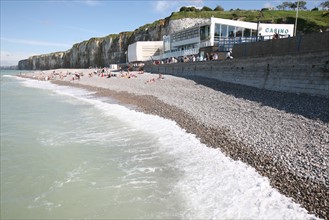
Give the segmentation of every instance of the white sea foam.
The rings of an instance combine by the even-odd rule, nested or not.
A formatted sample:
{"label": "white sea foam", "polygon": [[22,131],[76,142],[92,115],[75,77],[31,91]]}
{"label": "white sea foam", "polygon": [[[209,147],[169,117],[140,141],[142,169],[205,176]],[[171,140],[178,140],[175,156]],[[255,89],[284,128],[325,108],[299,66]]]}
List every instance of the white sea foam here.
{"label": "white sea foam", "polygon": [[308,215],[306,210],[300,207],[300,205],[293,203],[291,199],[284,196],[270,186],[268,179],[261,176],[251,167],[239,161],[234,161],[224,156],[219,150],[209,148],[199,142],[195,135],[186,133],[185,131],[177,126],[175,122],[155,116],[142,114],[118,105],[110,105],[93,100],[88,101],[94,102],[95,106],[103,110],[111,115],[116,115],[119,119],[128,123],[158,138],[162,146],[175,160],[177,168],[183,171],[184,175],[181,178],[177,186],[183,191],[190,207],[184,215],[188,218],[258,218],[262,219],[275,218],[279,219],[294,218],[300,218],[305,219],[315,217],[311,215]]}
{"label": "white sea foam", "polygon": [[22,78],[12,75],[2,75],[2,77],[12,78],[21,79],[22,79]]}
{"label": "white sea foam", "polygon": [[53,84],[48,81],[42,81],[17,77],[19,79],[23,79],[22,83],[24,86],[42,89],[44,89],[56,92],[58,94],[64,95],[72,97],[78,97],[87,96],[95,93],[96,92],[91,92],[84,89],[80,89],[67,86],[59,86],[55,84]]}
{"label": "white sea foam", "polygon": [[[178,182],[172,192],[179,192],[184,196],[186,209],[182,215],[185,218],[202,218],[212,219],[216,218],[273,219],[315,219],[314,215],[309,215],[306,210],[271,187],[267,178],[261,176],[251,167],[239,161],[235,161],[223,155],[220,150],[208,148],[203,144],[192,134],[188,134],[173,121],[162,118],[158,116],[144,114],[116,104],[110,104],[98,99],[87,97],[91,94],[85,90],[55,85],[48,82],[44,82],[32,80],[25,80],[24,85],[37,88],[50,90],[59,94],[69,96],[90,104],[110,117],[115,117],[119,120],[135,129],[142,131],[157,140],[160,144],[158,151],[164,152],[172,158],[173,162],[173,168],[181,175]],[[129,175],[133,175],[137,172],[155,172],[157,168],[151,167],[139,167],[134,170],[130,170]],[[74,171],[71,177],[68,173],[68,179],[53,183],[55,187],[61,186],[74,177]],[[144,180],[131,180],[127,184],[153,183],[155,182]],[[144,159],[151,157],[155,155],[145,155]],[[135,156],[134,160],[139,160]],[[91,185],[96,185],[93,181]]]}

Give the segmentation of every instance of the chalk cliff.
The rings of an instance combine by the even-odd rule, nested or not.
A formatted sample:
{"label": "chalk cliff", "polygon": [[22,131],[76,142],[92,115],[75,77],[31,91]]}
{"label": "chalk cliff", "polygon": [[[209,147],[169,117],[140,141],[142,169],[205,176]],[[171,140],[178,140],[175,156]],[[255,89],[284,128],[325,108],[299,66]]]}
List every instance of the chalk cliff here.
{"label": "chalk cliff", "polygon": [[58,52],[47,54],[32,56],[27,59],[19,61],[18,65],[18,69],[31,70],[41,69],[42,70],[58,68],[87,68],[91,66],[99,66],[101,67],[108,66],[115,63],[125,63],[126,59],[126,52],[129,44],[131,44],[137,41],[157,41],[162,40],[162,35],[167,35],[182,29],[187,28],[206,21],[209,19],[195,18],[188,18],[173,20],[167,18],[162,20],[156,21],[156,25],[145,25],[131,32],[122,32],[118,34],[113,34],[100,38],[93,38],[73,45],[72,48],[64,52]]}

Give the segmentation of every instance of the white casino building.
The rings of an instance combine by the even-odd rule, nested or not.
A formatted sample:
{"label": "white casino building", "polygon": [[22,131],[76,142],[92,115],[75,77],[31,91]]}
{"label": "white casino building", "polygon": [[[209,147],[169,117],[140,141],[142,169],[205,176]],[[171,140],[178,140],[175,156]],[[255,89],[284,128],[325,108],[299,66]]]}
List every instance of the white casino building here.
{"label": "white casino building", "polygon": [[152,57],[153,60],[160,60],[172,57],[186,56],[199,54],[200,49],[208,47],[216,47],[220,51],[227,51],[232,48],[234,44],[249,42],[253,42],[257,40],[267,40],[272,39],[273,34],[278,33],[282,39],[283,38],[293,36],[294,30],[294,24],[272,24],[248,22],[224,19],[211,17],[209,21],[180,31],[172,34],[163,36],[163,53]]}

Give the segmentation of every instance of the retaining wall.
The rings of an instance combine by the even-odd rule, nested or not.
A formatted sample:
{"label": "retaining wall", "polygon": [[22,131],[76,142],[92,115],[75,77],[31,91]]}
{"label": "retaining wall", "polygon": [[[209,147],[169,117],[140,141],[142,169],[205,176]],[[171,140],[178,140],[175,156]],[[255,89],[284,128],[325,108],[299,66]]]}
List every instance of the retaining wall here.
{"label": "retaining wall", "polygon": [[166,64],[157,65],[149,64],[145,65],[144,69],[148,72],[168,74],[179,76],[200,76],[214,79],[226,82],[241,84],[264,89],[287,92],[309,94],[329,98],[329,51],[325,50],[320,52],[297,53],[278,56],[270,55],[262,57],[246,57],[236,58],[232,60],[216,60],[197,62]]}
{"label": "retaining wall", "polygon": [[324,51],[329,51],[329,32],[325,32],[321,33],[314,33],[306,35],[299,35],[295,37],[285,38],[274,40],[257,42],[240,44],[234,45],[233,50],[233,55],[235,58],[250,57],[264,56],[275,55],[282,55],[302,53],[308,53]]}

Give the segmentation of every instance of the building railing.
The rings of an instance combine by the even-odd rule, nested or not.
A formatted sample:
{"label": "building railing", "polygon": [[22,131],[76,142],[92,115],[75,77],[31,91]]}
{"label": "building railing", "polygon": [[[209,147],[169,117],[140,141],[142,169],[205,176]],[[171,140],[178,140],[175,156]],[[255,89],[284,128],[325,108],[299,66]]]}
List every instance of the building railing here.
{"label": "building railing", "polygon": [[220,38],[219,38],[217,42],[218,42],[218,50],[222,52],[232,50],[233,46],[236,44],[238,44],[250,42],[256,42],[256,37],[228,37],[222,38],[224,37]]}
{"label": "building railing", "polygon": [[210,41],[203,41],[205,42],[200,42],[200,48],[206,47],[213,46]]}
{"label": "building railing", "polygon": [[161,60],[166,59],[172,57],[177,57],[193,55],[194,54],[198,54],[199,52],[199,48],[193,48],[191,49],[183,50],[179,51],[169,52],[156,56],[153,56],[152,55],[151,60]]}
{"label": "building railing", "polygon": [[[259,41],[264,41],[271,40],[273,39],[273,35],[267,35],[265,36],[258,36],[258,39],[256,36],[248,37],[215,37],[215,45],[218,46],[218,50],[221,52],[232,50],[233,46],[236,44],[247,43]],[[289,35],[280,35],[279,38],[285,38],[290,37]]]}
{"label": "building railing", "polygon": [[197,47],[189,49],[177,51],[167,52],[164,53],[156,56],[152,56],[151,59],[152,60],[161,60],[166,59],[172,57],[179,57],[183,56],[195,55],[199,53],[199,49],[204,47],[213,46],[210,41],[203,41],[205,42],[200,42]]}

